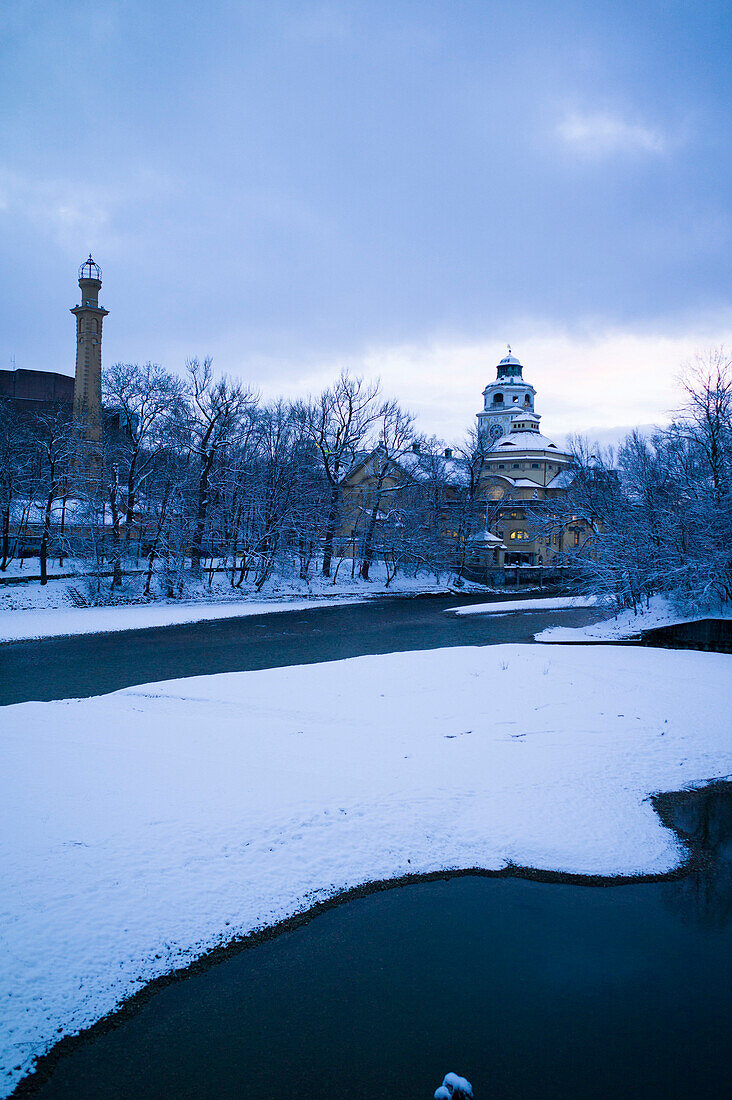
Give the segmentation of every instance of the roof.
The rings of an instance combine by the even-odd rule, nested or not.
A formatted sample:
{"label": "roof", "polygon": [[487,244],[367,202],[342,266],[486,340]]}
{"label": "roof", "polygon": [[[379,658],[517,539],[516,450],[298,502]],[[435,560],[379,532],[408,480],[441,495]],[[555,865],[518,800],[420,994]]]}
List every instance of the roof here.
{"label": "roof", "polygon": [[417,480],[427,481],[437,473],[441,477],[451,484],[461,486],[468,486],[470,478],[467,463],[463,460],[451,458],[446,458],[442,455],[427,453],[417,453],[413,451],[406,451],[395,460],[399,466]]}
{"label": "roof", "polygon": [[490,545],[495,545],[502,544],[502,540],[489,531],[484,529],[484,530],[477,532],[466,540],[470,543]]}
{"label": "roof", "polygon": [[561,471],[548,483],[547,488],[558,489],[566,489],[572,486],[575,479],[575,471],[570,469],[566,469]]}
{"label": "roof", "polygon": [[557,445],[539,432],[529,431],[525,432],[512,432],[508,435],[501,438],[494,444],[489,453],[523,450],[536,451],[550,450],[559,451]]}

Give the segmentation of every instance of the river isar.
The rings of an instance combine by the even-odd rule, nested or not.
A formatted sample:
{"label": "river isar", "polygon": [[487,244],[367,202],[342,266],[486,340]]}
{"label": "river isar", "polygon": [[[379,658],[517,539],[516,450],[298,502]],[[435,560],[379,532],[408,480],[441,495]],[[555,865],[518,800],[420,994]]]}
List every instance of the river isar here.
{"label": "river isar", "polygon": [[255,946],[228,952],[222,960],[153,991],[152,995],[47,1060],[19,1091],[49,1100],[168,1100],[172,1097],[200,1100],[255,1096],[276,1100],[322,1097],[428,1099],[447,1071],[455,1070],[471,1080],[477,1098],[582,1097],[722,1097],[729,1085],[729,1037],[732,1032],[732,795],[730,785],[718,784],[703,791],[659,800],[661,816],[692,839],[697,856],[693,871],[671,881],[603,886],[472,875],[406,885],[348,901]]}

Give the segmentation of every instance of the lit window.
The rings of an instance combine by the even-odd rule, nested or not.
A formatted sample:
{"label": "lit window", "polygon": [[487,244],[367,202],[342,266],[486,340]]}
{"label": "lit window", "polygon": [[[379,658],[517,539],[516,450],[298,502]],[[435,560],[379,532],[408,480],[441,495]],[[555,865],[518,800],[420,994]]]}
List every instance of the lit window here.
{"label": "lit window", "polygon": [[510,532],[510,539],[519,541],[524,540],[528,540],[529,536],[528,532],[524,530],[514,530]]}

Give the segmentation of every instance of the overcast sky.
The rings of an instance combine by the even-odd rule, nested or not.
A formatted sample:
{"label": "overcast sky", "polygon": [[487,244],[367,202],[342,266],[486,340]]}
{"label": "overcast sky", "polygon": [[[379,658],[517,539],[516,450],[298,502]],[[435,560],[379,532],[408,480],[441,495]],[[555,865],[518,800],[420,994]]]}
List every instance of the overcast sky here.
{"label": "overcast sky", "polygon": [[0,311],[0,364],[73,373],[76,268],[91,250],[104,270],[105,362],[154,360],[178,371],[188,356],[212,354],[218,369],[245,378],[267,396],[317,390],[342,367],[381,377],[386,390],[418,414],[420,429],[456,439],[471,421],[508,341],[526,366],[547,435],[661,420],[678,399],[675,380],[683,362],[710,345],[731,344],[729,4],[720,0],[573,2],[566,0],[336,0],[332,2],[141,0],[23,0],[0,7],[0,215],[4,257]]}

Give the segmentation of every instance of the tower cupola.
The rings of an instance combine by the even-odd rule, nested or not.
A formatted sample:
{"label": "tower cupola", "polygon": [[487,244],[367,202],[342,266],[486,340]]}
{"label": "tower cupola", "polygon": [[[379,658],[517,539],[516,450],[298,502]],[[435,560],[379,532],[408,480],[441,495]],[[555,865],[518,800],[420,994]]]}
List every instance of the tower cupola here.
{"label": "tower cupola", "polygon": [[81,302],[82,306],[98,307],[98,297],[102,282],[102,272],[100,266],[94,262],[91,253],[88,258],[79,268],[78,279],[81,292]]}
{"label": "tower cupola", "polygon": [[483,392],[484,408],[477,414],[479,432],[482,437],[493,443],[511,431],[511,423],[517,414],[534,414],[534,405],[535,389],[523,379],[523,366],[520,361],[512,352],[509,345],[507,355],[502,358],[496,368],[496,380],[486,386]]}
{"label": "tower cupola", "polygon": [[521,380],[523,367],[519,360],[513,355],[509,346],[508,351],[508,355],[501,360],[496,368],[498,380],[509,380],[516,379]]}

